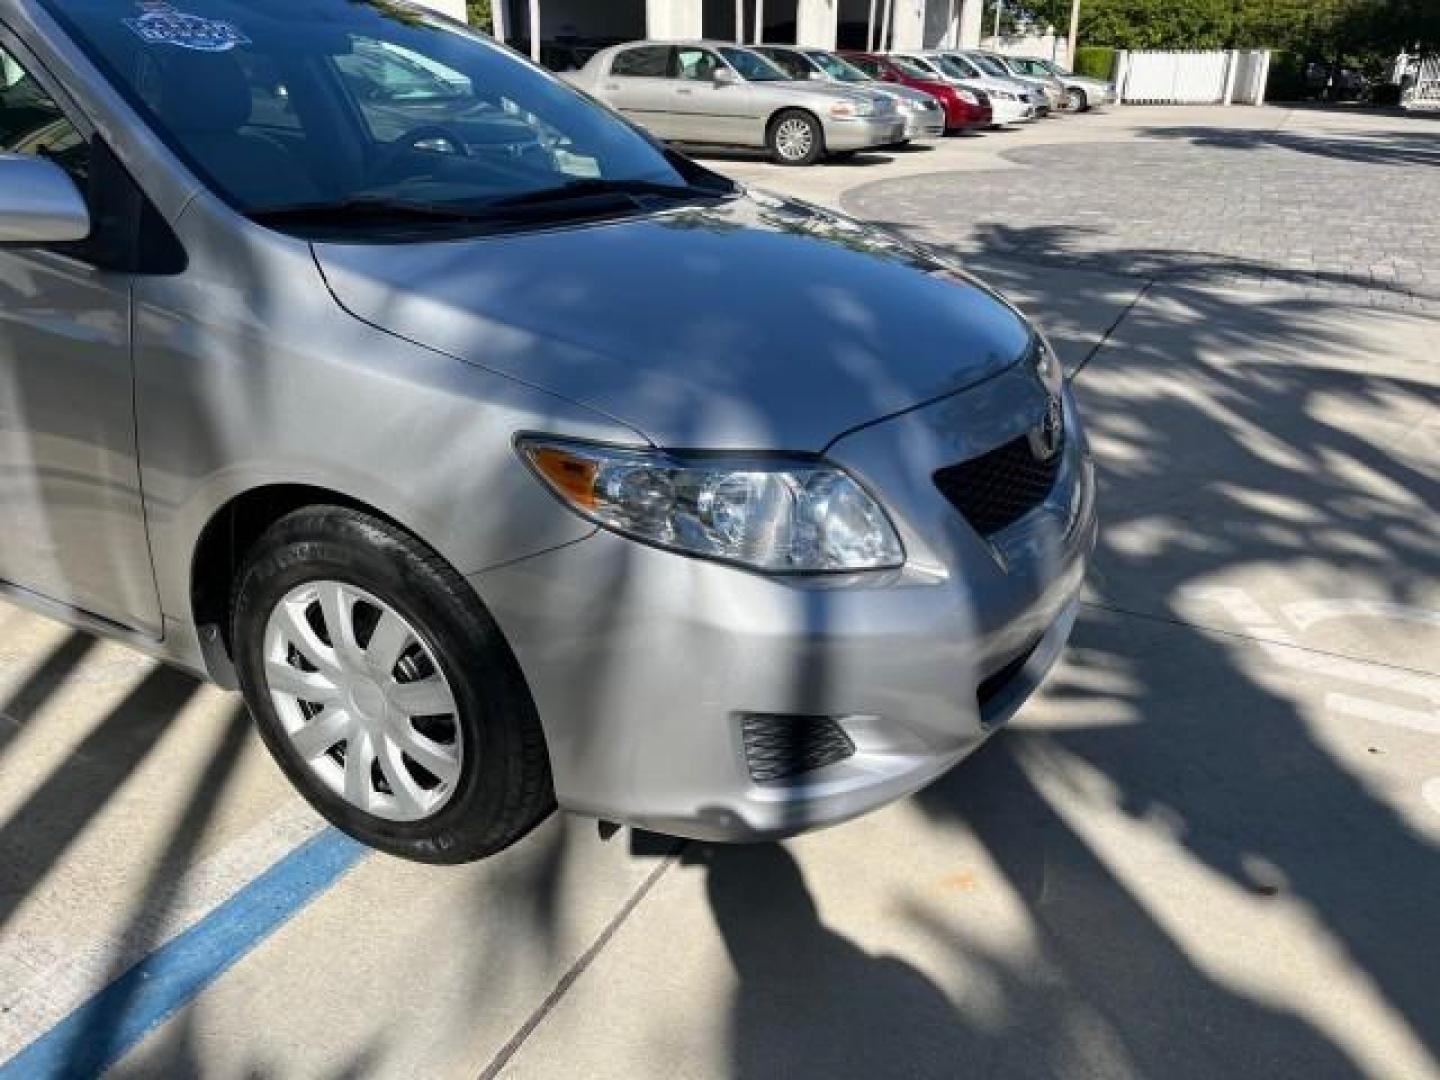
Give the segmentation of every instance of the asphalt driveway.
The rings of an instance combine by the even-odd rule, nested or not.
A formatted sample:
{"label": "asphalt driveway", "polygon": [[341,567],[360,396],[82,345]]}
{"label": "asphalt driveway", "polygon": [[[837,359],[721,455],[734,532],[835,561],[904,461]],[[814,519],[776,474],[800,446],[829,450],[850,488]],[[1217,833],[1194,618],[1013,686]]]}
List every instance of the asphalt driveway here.
{"label": "asphalt driveway", "polygon": [[730,849],[623,832],[605,844],[589,821],[558,818],[499,859],[443,871],[370,855],[326,828],[286,790],[232,697],[0,604],[0,1062],[0,1078],[79,1074],[113,1064],[116,1076],[1004,1077],[1440,1076],[1440,929],[1440,239],[1440,120],[1267,109],[1124,109],[815,170],[782,170],[738,156],[715,164],[753,182],[834,204],[951,251],[1019,301],[1048,328],[1076,378],[1101,471],[1104,531],[1070,654],[1045,689],[989,747],[928,791],[860,821],[784,844]]}

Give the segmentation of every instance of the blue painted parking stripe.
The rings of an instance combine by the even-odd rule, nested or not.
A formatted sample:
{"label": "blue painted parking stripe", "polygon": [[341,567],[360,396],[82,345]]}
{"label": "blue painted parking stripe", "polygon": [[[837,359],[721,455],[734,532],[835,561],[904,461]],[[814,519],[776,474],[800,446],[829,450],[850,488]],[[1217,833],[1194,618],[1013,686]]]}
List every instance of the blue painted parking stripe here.
{"label": "blue painted parking stripe", "polygon": [[333,885],[369,852],[364,846],[333,829],[327,829],[287,855],[188,930],[141,961],[0,1067],[0,1080],[44,1080],[61,1077],[90,1077],[105,1071],[152,1031]]}

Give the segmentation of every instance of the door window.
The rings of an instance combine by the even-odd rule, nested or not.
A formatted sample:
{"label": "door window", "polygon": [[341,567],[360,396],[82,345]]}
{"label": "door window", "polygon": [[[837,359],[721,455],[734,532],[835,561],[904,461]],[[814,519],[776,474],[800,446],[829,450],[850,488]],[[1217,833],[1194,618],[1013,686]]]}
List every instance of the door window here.
{"label": "door window", "polygon": [[616,55],[612,62],[611,75],[620,77],[663,78],[667,76],[668,72],[670,48],[665,46],[644,46],[623,51]]}
{"label": "door window", "polygon": [[705,49],[681,47],[677,51],[677,77],[682,80],[702,82],[713,82],[715,72],[722,66],[719,58],[711,51]]}
{"label": "door window", "polygon": [[88,188],[89,170],[89,145],[55,102],[14,57],[0,47],[0,152],[40,156],[51,160],[71,174],[83,191]]}
{"label": "door window", "polygon": [[800,54],[788,50],[776,49],[767,51],[763,54],[794,80],[805,80],[810,78],[814,71],[809,62]]}

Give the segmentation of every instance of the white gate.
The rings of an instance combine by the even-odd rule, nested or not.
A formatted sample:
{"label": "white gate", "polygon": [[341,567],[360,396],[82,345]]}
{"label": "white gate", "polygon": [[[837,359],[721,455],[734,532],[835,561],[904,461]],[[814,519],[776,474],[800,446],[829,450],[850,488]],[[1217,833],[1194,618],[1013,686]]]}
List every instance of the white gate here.
{"label": "white gate", "polygon": [[1423,58],[1409,58],[1406,68],[1413,66],[1414,81],[1406,90],[1402,103],[1408,109],[1440,109],[1440,55]]}
{"label": "white gate", "polygon": [[1263,102],[1269,55],[1265,50],[1217,50],[1213,51],[1130,51],[1121,54],[1117,83],[1121,101],[1130,104],[1258,104]]}

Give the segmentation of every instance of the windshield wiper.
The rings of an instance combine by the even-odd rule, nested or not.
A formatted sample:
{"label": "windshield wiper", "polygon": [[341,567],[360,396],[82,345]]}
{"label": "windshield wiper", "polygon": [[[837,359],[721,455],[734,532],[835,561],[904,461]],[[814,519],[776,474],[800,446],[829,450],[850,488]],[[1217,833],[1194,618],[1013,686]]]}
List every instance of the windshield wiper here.
{"label": "windshield wiper", "polygon": [[713,198],[723,194],[699,186],[635,180],[615,180],[599,178],[583,178],[570,181],[558,186],[514,195],[489,202],[487,206],[501,208],[521,207],[607,196],[615,196],[636,198],[653,197],[676,199]]}
{"label": "windshield wiper", "polygon": [[247,216],[258,223],[271,225],[302,224],[342,224],[399,221],[425,221],[445,223],[464,223],[480,220],[482,216],[473,210],[457,207],[368,196],[359,196],[331,202],[300,203],[273,207],[264,207],[249,211]]}

